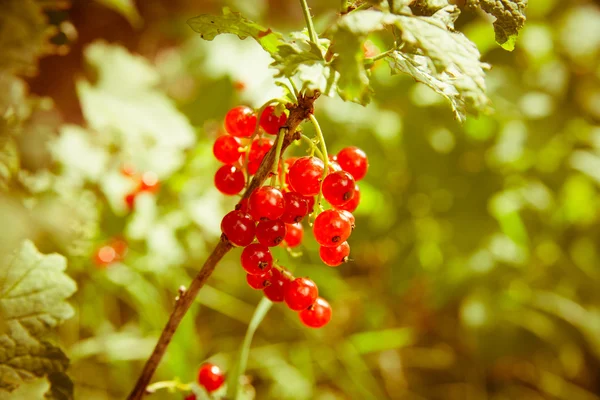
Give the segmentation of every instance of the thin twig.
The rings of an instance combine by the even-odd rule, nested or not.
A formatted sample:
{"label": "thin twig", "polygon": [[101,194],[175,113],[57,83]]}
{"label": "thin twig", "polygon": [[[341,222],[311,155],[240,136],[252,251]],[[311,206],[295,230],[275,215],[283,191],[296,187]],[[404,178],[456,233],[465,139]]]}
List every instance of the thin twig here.
{"label": "thin twig", "polygon": [[[145,395],[146,389],[170,342],[181,321],[194,301],[198,293],[210,276],[221,259],[233,246],[223,234],[221,239],[187,289],[181,293],[154,349],[147,361],[135,386],[128,397],[129,400],[139,400]],[[285,133],[281,149],[281,154],[295,140],[299,139],[298,126],[312,115],[314,102],[320,93],[316,92],[313,96],[299,96],[297,104],[289,105],[290,115],[284,127]],[[243,199],[247,197],[267,179],[276,156],[276,150],[275,145],[265,156],[258,170],[244,194]]]}
{"label": "thin twig", "polygon": [[300,0],[300,1],[304,16],[310,39],[313,43],[318,44],[318,37],[315,29],[314,26],[308,5],[306,0]]}

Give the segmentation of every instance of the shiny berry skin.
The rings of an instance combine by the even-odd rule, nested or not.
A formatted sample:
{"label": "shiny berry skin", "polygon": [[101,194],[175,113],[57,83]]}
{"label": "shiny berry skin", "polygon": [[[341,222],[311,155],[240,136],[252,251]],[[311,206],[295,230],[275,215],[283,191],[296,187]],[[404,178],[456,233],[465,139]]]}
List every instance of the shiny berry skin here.
{"label": "shiny berry skin", "polygon": [[252,142],[248,156],[248,173],[253,176],[258,170],[265,156],[272,147],[273,145],[273,141],[269,139],[265,138],[256,139]]}
{"label": "shiny berry skin", "polygon": [[221,231],[232,244],[242,247],[251,244],[255,237],[256,225],[250,214],[242,212],[243,211],[234,210],[225,215],[221,223]]}
{"label": "shiny berry skin", "polygon": [[213,364],[209,363],[205,363],[199,368],[198,379],[198,383],[205,388],[208,393],[213,392],[217,390],[222,386],[225,381],[225,377],[220,368]]}
{"label": "shiny berry skin", "polygon": [[127,207],[130,211],[134,209],[135,205],[135,201],[137,194],[138,193],[133,192],[128,194],[124,197],[124,201]]}
{"label": "shiny berry skin", "polygon": [[230,135],[238,137],[250,137],[254,132],[257,122],[257,118],[254,110],[246,106],[238,106],[231,109],[225,116],[225,129]]}
{"label": "shiny berry skin", "polygon": [[320,297],[318,297],[314,303],[307,308],[299,312],[299,316],[301,321],[305,326],[313,328],[320,328],[327,324],[330,321],[332,312],[331,307],[327,301]]}
{"label": "shiny berry skin", "polygon": [[113,247],[109,245],[105,245],[98,249],[95,255],[95,260],[96,264],[100,267],[107,266],[117,261],[119,257],[118,256],[117,251]]}
{"label": "shiny berry skin", "polygon": [[313,228],[314,237],[320,245],[328,247],[335,247],[348,239],[352,231],[352,225],[346,216],[342,215],[340,211],[336,210],[326,210],[318,215],[314,223]]}
{"label": "shiny berry skin", "polygon": [[352,176],[348,172],[342,171],[338,171],[329,174],[323,181],[322,188],[323,197],[333,206],[340,206],[351,200],[354,194],[356,184]]}
{"label": "shiny berry skin", "polygon": [[228,195],[234,195],[240,192],[245,186],[245,179],[244,175],[242,171],[236,167],[232,165],[224,165],[218,169],[215,175],[214,182],[216,188],[222,193]]}
{"label": "shiny berry skin", "polygon": [[263,289],[264,295],[270,300],[274,302],[282,302],[284,299],[286,289],[291,280],[289,276],[276,269],[273,269],[271,278],[269,280],[269,285]]}
{"label": "shiny berry skin", "polygon": [[238,204],[236,204],[235,209],[246,213],[248,212],[248,198],[242,198]]}
{"label": "shiny berry skin", "polygon": [[306,156],[298,159],[291,167],[289,173],[289,183],[294,190],[305,196],[312,196],[316,195],[320,192],[321,180],[324,168],[324,164],[319,158]]}
{"label": "shiny berry skin", "polygon": [[252,243],[244,248],[241,255],[241,262],[242,266],[246,271],[247,273],[255,275],[263,275],[269,271],[272,267],[273,258],[268,248],[260,243]]}
{"label": "shiny berry skin", "polygon": [[263,275],[259,275],[247,274],[246,276],[246,280],[249,286],[254,289],[259,290],[261,290],[265,288],[270,284],[269,281],[271,278],[271,271]]}
{"label": "shiny berry skin", "polygon": [[304,197],[307,202],[308,206],[308,214],[312,213],[314,210],[315,201],[315,197],[313,196]]}
{"label": "shiny berry skin", "polygon": [[330,161],[328,165],[329,167],[328,172],[331,173],[341,171],[343,170],[337,161]]}
{"label": "shiny berry skin", "polygon": [[285,204],[284,197],[280,190],[271,186],[264,186],[257,189],[250,195],[248,204],[249,206],[250,213],[256,221],[263,220],[272,220],[279,219],[282,215],[285,209]]}
{"label": "shiny berry skin", "polygon": [[354,177],[355,181],[359,181],[366,175],[368,168],[368,160],[364,151],[356,147],[346,147],[338,152],[337,157],[337,161],[343,170],[350,173]]}
{"label": "shiny berry skin", "polygon": [[350,253],[350,245],[346,242],[342,242],[339,246],[335,247],[327,247],[321,246],[319,250],[319,254],[321,259],[325,264],[329,266],[334,267],[338,266],[348,261],[348,257]]}
{"label": "shiny berry skin", "polygon": [[280,127],[284,125],[287,120],[286,114],[282,112],[279,117],[275,115],[275,106],[267,106],[260,117],[260,125],[267,134],[276,135],[278,132]]}
{"label": "shiny berry skin", "polygon": [[154,193],[158,192],[160,184],[157,174],[151,171],[147,171],[142,174],[140,182],[140,186],[139,190],[147,192]]}
{"label": "shiny berry skin", "polygon": [[284,297],[285,302],[291,310],[298,311],[305,309],[314,303],[318,296],[318,289],[316,284],[311,280],[307,278],[297,278],[287,285]]}
{"label": "shiny berry skin", "polygon": [[341,216],[347,219],[350,223],[353,230],[355,227],[355,219],[354,215],[350,212],[345,210],[337,210],[339,211]]}
{"label": "shiny berry skin", "polygon": [[301,244],[303,237],[304,232],[303,231],[303,227],[301,223],[296,223],[292,224],[286,224],[287,231],[284,240],[285,243],[288,247],[292,248],[296,247]]}
{"label": "shiny berry skin", "polygon": [[217,138],[214,143],[213,148],[213,153],[216,159],[221,162],[225,164],[235,164],[240,158],[241,154],[239,150],[241,146],[241,141],[236,137],[228,135],[224,135]]}
{"label": "shiny berry skin", "polygon": [[299,222],[308,214],[308,202],[305,197],[300,194],[296,192],[284,192],[285,209],[283,214],[280,219],[287,224]]}
{"label": "shiny berry skin", "polygon": [[279,245],[284,239],[286,235],[286,225],[281,219],[274,220],[260,221],[257,226],[256,231],[256,237],[259,242],[265,246],[269,247],[273,247]]}
{"label": "shiny berry skin", "polygon": [[339,210],[343,210],[347,211],[351,213],[355,211],[357,208],[360,202],[360,192],[358,184],[356,184],[355,187],[354,194],[350,200],[342,205],[334,207]]}
{"label": "shiny berry skin", "polygon": [[286,186],[290,189],[288,190],[292,190],[291,185],[289,181],[289,172],[292,166],[298,158],[299,157],[290,157],[285,160],[284,164],[285,176],[285,180]]}

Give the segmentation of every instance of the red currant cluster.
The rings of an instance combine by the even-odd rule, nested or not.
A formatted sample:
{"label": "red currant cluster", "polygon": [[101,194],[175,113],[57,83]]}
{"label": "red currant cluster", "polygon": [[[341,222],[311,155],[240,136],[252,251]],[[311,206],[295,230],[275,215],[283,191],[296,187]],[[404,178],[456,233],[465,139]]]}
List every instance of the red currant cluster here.
{"label": "red currant cluster", "polygon": [[[225,381],[225,377],[223,373],[219,367],[211,363],[204,363],[199,369],[197,381],[209,394],[221,388]],[[184,398],[187,400],[196,400],[196,394],[191,394]]]}
{"label": "red currant cluster", "polygon": [[138,173],[134,166],[126,162],[121,168],[121,174],[133,180],[136,185],[135,189],[124,197],[125,204],[130,211],[134,208],[137,195],[143,192],[156,193],[160,189],[160,184],[157,174],[151,171],[147,171],[142,173]]}
{"label": "red currant cluster", "polygon": [[[315,328],[323,327],[331,319],[331,308],[327,301],[319,297],[317,285],[309,278],[296,278],[285,268],[274,263],[270,248],[281,245],[291,248],[299,245],[303,238],[302,220],[309,214],[315,215],[315,196],[324,197],[333,208],[318,213],[313,224],[313,234],[320,247],[320,256],[325,264],[334,267],[348,261],[350,247],[347,241],[354,227],[354,217],[352,213],[360,203],[360,192],[356,182],[364,177],[368,168],[367,157],[363,151],[355,147],[346,147],[327,162],[327,175],[324,161],[314,156],[296,157],[289,158],[278,167],[280,187],[273,186],[275,177],[270,185],[257,188],[222,219],[221,229],[226,238],[233,244],[244,248],[241,255],[241,263],[247,274],[247,282],[252,288],[262,290],[265,296],[274,302],[285,302],[290,309],[299,312],[300,319],[304,325]],[[213,149],[216,157],[223,162],[239,163],[242,144],[238,138],[253,135],[257,118],[253,110],[242,106],[229,111],[225,120],[225,128],[230,135],[218,138]],[[246,186],[242,165],[229,164],[220,168],[215,177],[215,185],[222,193],[231,195],[241,192]],[[251,141],[246,172],[250,175],[254,174],[273,143],[264,144],[260,138]],[[268,133],[275,134],[285,122],[285,113],[278,117],[274,116],[274,108],[267,107],[261,116],[259,126]],[[252,162],[257,164],[253,169]]]}

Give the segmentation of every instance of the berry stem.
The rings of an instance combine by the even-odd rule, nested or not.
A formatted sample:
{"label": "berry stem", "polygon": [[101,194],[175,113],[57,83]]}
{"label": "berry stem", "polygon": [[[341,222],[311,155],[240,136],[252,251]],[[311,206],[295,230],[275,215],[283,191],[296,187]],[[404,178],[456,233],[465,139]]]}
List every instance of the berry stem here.
{"label": "berry stem", "polygon": [[[316,131],[319,142],[321,149],[322,154],[321,154],[324,165],[323,173],[321,182],[324,180],[328,173],[329,165],[329,160],[328,155],[327,148],[323,134],[319,124],[315,116],[312,113],[309,118],[313,125]],[[321,206],[322,194],[322,190],[320,190],[317,199],[316,203],[319,208],[323,208]]]}
{"label": "berry stem", "polygon": [[275,161],[273,164],[271,171],[272,174],[270,182],[270,186],[275,186],[277,178],[279,165],[280,163],[281,151],[283,143],[283,139],[285,136],[285,128],[280,128],[278,135],[276,146],[275,155]]}
{"label": "berry stem", "polygon": [[162,381],[156,382],[148,386],[146,390],[150,393],[153,393],[161,389],[168,389],[172,391],[175,390],[183,391],[187,391],[191,390],[191,384],[182,383],[177,379],[170,381]]}
{"label": "berry stem", "polygon": [[314,142],[310,138],[303,134],[301,134],[301,139],[305,142],[310,146],[312,152],[314,153],[316,152],[319,157],[319,158],[323,159],[323,153],[319,150]]}
{"label": "berry stem", "polygon": [[300,0],[301,5],[303,12],[309,35],[311,41],[318,45],[318,37],[313,24],[312,17],[311,17],[309,8],[306,0]]}
{"label": "berry stem", "polygon": [[233,400],[237,400],[241,394],[241,388],[239,384],[241,379],[245,372],[249,355],[250,348],[253,337],[258,327],[270,309],[273,304],[270,300],[265,297],[263,297],[256,308],[248,327],[239,354],[237,362],[229,379],[227,397]]}
{"label": "berry stem", "polygon": [[[139,378],[128,397],[128,400],[139,400],[146,394],[146,389],[168,346],[181,321],[194,301],[198,293],[210,276],[221,259],[234,246],[223,236],[189,286],[187,290],[180,295],[154,349],[145,364]],[[298,96],[298,103],[288,106],[290,113],[285,126],[285,135],[281,149],[282,153],[294,140],[299,138],[297,127],[312,114],[314,101],[320,96],[318,91],[312,96]],[[267,177],[275,160],[275,149],[271,148],[264,158],[260,166],[243,195],[243,199],[248,198],[252,192],[263,184]]]}

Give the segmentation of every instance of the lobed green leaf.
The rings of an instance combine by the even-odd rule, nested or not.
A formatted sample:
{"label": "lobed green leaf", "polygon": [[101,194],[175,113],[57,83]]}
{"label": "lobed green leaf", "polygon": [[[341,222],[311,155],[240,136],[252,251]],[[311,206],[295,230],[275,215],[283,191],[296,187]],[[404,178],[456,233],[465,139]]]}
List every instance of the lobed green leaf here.
{"label": "lobed green leaf", "polygon": [[471,5],[479,6],[482,10],[496,18],[493,24],[495,33],[496,42],[508,51],[514,50],[518,34],[524,25],[526,20],[525,11],[529,0],[470,0]]}

